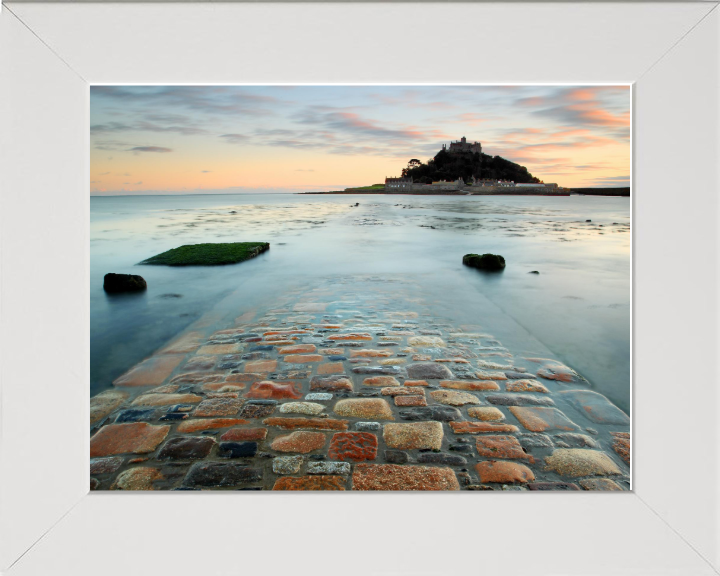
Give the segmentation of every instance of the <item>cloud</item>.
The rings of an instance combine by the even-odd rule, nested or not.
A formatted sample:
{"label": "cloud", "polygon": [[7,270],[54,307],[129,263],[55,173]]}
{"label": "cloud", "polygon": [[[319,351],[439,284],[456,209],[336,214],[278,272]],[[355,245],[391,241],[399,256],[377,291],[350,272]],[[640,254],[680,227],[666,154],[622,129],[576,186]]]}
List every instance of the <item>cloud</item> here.
{"label": "cloud", "polygon": [[115,140],[103,140],[95,143],[94,148],[98,150],[116,151],[125,150],[130,145],[129,143]]}
{"label": "cloud", "polygon": [[188,135],[207,134],[206,130],[192,126],[182,125],[177,125],[163,126],[147,121],[138,121],[131,124],[119,122],[111,122],[103,124],[95,124],[90,127],[91,134],[102,134],[122,132],[141,132],[178,133],[184,135]]}
{"label": "cloud", "polygon": [[164,147],[152,146],[137,146],[129,149],[126,151],[131,151],[137,153],[144,152],[163,153],[167,153],[172,152],[172,149]]}
{"label": "cloud", "polygon": [[357,113],[345,111],[320,112],[308,110],[296,120],[303,124],[313,124],[320,125],[332,130],[344,133],[371,137],[375,139],[382,138],[389,138],[403,140],[425,139],[425,132],[417,129],[403,128],[398,127],[394,128],[370,119],[363,118]]}
{"label": "cloud", "polygon": [[629,129],[630,115],[629,111],[618,114],[614,114],[609,111],[598,108],[596,102],[586,102],[586,103],[552,107],[538,110],[533,113],[536,115],[546,117],[570,126],[592,126],[625,127]]}
{"label": "cloud", "polygon": [[225,114],[230,113],[254,115],[267,115],[273,113],[267,106],[280,104],[281,100],[268,95],[254,94],[244,87],[220,86],[180,86],[158,87],[151,86],[137,87],[107,86],[91,87],[91,97],[124,103],[149,104],[155,109],[159,108],[164,109],[175,107],[210,114]]}
{"label": "cloud", "polygon": [[486,122],[489,120],[485,116],[478,113],[464,113],[457,116],[454,122],[466,124],[470,126],[477,126],[484,122]]}
{"label": "cloud", "polygon": [[201,173],[211,173],[211,171],[209,170],[202,170]]}
{"label": "cloud", "polygon": [[234,144],[242,143],[248,141],[249,139],[248,135],[238,134],[224,134],[219,136],[227,142]]}

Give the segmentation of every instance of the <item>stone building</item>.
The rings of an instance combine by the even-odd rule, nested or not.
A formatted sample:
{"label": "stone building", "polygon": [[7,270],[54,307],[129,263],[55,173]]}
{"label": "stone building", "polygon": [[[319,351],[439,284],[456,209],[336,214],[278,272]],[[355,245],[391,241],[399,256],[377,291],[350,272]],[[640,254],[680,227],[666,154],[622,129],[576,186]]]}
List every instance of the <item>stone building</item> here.
{"label": "stone building", "polygon": [[389,178],[385,177],[385,190],[388,191],[390,190],[395,191],[400,190],[404,190],[411,191],[413,184],[413,177],[405,178],[402,177],[398,178]]}
{"label": "stone building", "polygon": [[442,149],[451,153],[458,152],[473,152],[482,153],[482,145],[478,142],[471,143],[467,142],[466,138],[467,137],[463,136],[460,141],[450,142],[449,150],[444,143]]}

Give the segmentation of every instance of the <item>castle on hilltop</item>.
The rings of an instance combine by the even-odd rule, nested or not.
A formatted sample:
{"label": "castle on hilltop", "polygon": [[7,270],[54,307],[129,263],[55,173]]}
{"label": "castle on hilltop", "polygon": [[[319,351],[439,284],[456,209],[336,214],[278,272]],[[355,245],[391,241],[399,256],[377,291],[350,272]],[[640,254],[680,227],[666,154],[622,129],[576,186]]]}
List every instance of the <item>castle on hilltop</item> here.
{"label": "castle on hilltop", "polygon": [[463,136],[460,141],[450,142],[450,148],[448,149],[444,143],[442,146],[442,150],[452,153],[459,152],[473,152],[482,153],[482,145],[478,142],[468,143],[465,136]]}

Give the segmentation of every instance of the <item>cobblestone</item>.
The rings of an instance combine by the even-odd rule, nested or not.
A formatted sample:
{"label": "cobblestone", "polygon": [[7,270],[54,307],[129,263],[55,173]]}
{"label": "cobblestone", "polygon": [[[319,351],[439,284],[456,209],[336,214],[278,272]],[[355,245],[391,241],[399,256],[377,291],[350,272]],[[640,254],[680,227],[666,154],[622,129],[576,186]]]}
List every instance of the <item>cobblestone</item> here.
{"label": "cobblestone", "polygon": [[436,390],[429,393],[432,399],[438,402],[452,406],[463,406],[469,404],[481,404],[479,398],[469,393],[446,390]]}
{"label": "cobblestone", "polygon": [[501,421],[505,420],[505,415],[498,408],[492,407],[470,407],[468,410],[468,416],[483,421]]}
{"label": "cobblestone", "polygon": [[307,467],[307,473],[310,474],[333,475],[339,475],[346,476],[351,473],[351,464],[344,462],[310,462]]}
{"label": "cobblestone", "polygon": [[296,456],[279,456],[274,458],[272,468],[274,473],[283,475],[294,474],[298,473],[300,470],[304,461],[304,457],[301,454]]}
{"label": "cobblestone", "polygon": [[291,452],[305,454],[322,448],[325,444],[326,440],[326,436],[321,432],[301,431],[297,431],[287,435],[277,437],[271,444],[271,449],[280,452]]}
{"label": "cobblestone", "polygon": [[292,413],[310,415],[317,415],[323,412],[325,409],[325,405],[309,402],[289,402],[281,405],[279,411],[282,413]]}
{"label": "cobblestone", "polygon": [[580,428],[568,419],[565,415],[556,408],[536,407],[523,407],[511,406],[509,409],[511,412],[527,430],[534,432],[544,432],[548,430],[560,430],[573,431]]}
{"label": "cobblestone", "polygon": [[368,398],[366,399],[344,399],[337,402],[334,408],[335,413],[341,416],[356,418],[369,418],[381,420],[390,420],[394,419],[391,407],[385,399]]}
{"label": "cobblestone", "polygon": [[440,450],[442,446],[443,432],[443,425],[439,422],[419,422],[415,423],[408,423],[388,424],[383,427],[383,435],[385,442],[389,448],[404,449],[427,449]]}
{"label": "cobblestone", "polygon": [[575,477],[590,476],[603,476],[621,474],[621,472],[614,462],[603,452],[591,450],[579,449],[557,449],[545,460],[548,468],[563,476]]}
{"label": "cobblestone", "polygon": [[534,481],[535,477],[533,473],[527,466],[513,462],[497,461],[484,461],[477,464],[475,468],[482,483],[525,483]]}
{"label": "cobblestone", "polygon": [[444,380],[440,382],[440,386],[444,388],[475,391],[494,391],[500,389],[496,382],[488,380],[481,380],[477,381],[467,380],[453,381],[455,380]]}
{"label": "cobblestone", "polygon": [[193,415],[197,417],[226,416],[233,416],[237,414],[242,406],[243,401],[235,398],[213,398],[211,399],[203,400],[195,410]]}
{"label": "cobblestone", "polygon": [[150,467],[139,467],[129,469],[121,473],[113,483],[110,490],[153,490],[153,482],[164,479],[163,475],[158,469]]}
{"label": "cobblestone", "polygon": [[558,361],[517,356],[494,337],[469,324],[458,326],[431,315],[422,300],[410,298],[400,283],[387,292],[385,283],[370,279],[356,292],[348,293],[343,278],[326,286],[295,290],[265,310],[233,310],[224,321],[214,310],[212,320],[204,320],[117,379],[113,388],[91,398],[91,485],[93,489],[356,490],[627,490],[630,465],[629,417],[602,395],[588,389],[584,378]]}
{"label": "cobblestone", "polygon": [[345,481],[341,476],[327,475],[311,475],[313,476],[291,477],[283,477],[278,479],[273,486],[273,490],[281,490],[304,491],[309,490],[313,491],[324,490],[345,490]]}
{"label": "cobblestone", "polygon": [[413,466],[403,466],[388,464],[383,465],[375,464],[358,464],[355,468],[352,478],[353,490],[406,490],[410,491],[423,490],[460,490],[459,483],[452,469],[439,467]]}
{"label": "cobblestone", "polygon": [[341,432],[333,435],[328,452],[328,458],[335,460],[358,462],[366,460],[373,460],[377,457],[378,440],[376,435],[366,432]]}
{"label": "cobblestone", "polygon": [[124,423],[107,425],[100,429],[90,440],[90,457],[99,457],[127,453],[134,453],[139,454],[152,452],[166,437],[170,429],[170,425],[162,425],[156,426],[145,423]]}

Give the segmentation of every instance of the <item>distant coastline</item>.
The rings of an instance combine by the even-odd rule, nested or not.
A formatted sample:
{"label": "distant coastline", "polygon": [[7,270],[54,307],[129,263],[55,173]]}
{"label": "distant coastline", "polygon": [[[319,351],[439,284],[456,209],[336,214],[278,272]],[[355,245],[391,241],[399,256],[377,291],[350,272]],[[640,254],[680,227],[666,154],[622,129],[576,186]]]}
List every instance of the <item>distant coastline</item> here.
{"label": "distant coastline", "polygon": [[375,187],[371,188],[348,188],[344,190],[329,191],[301,192],[297,194],[320,195],[398,195],[445,196],[481,196],[485,195],[522,196],[570,196],[571,194],[584,195],[630,197],[630,187],[618,188],[569,188],[554,192],[537,189],[528,189],[524,190],[512,189],[497,190],[480,193],[469,193],[457,190],[441,191],[401,191],[397,190],[387,191],[383,188]]}

